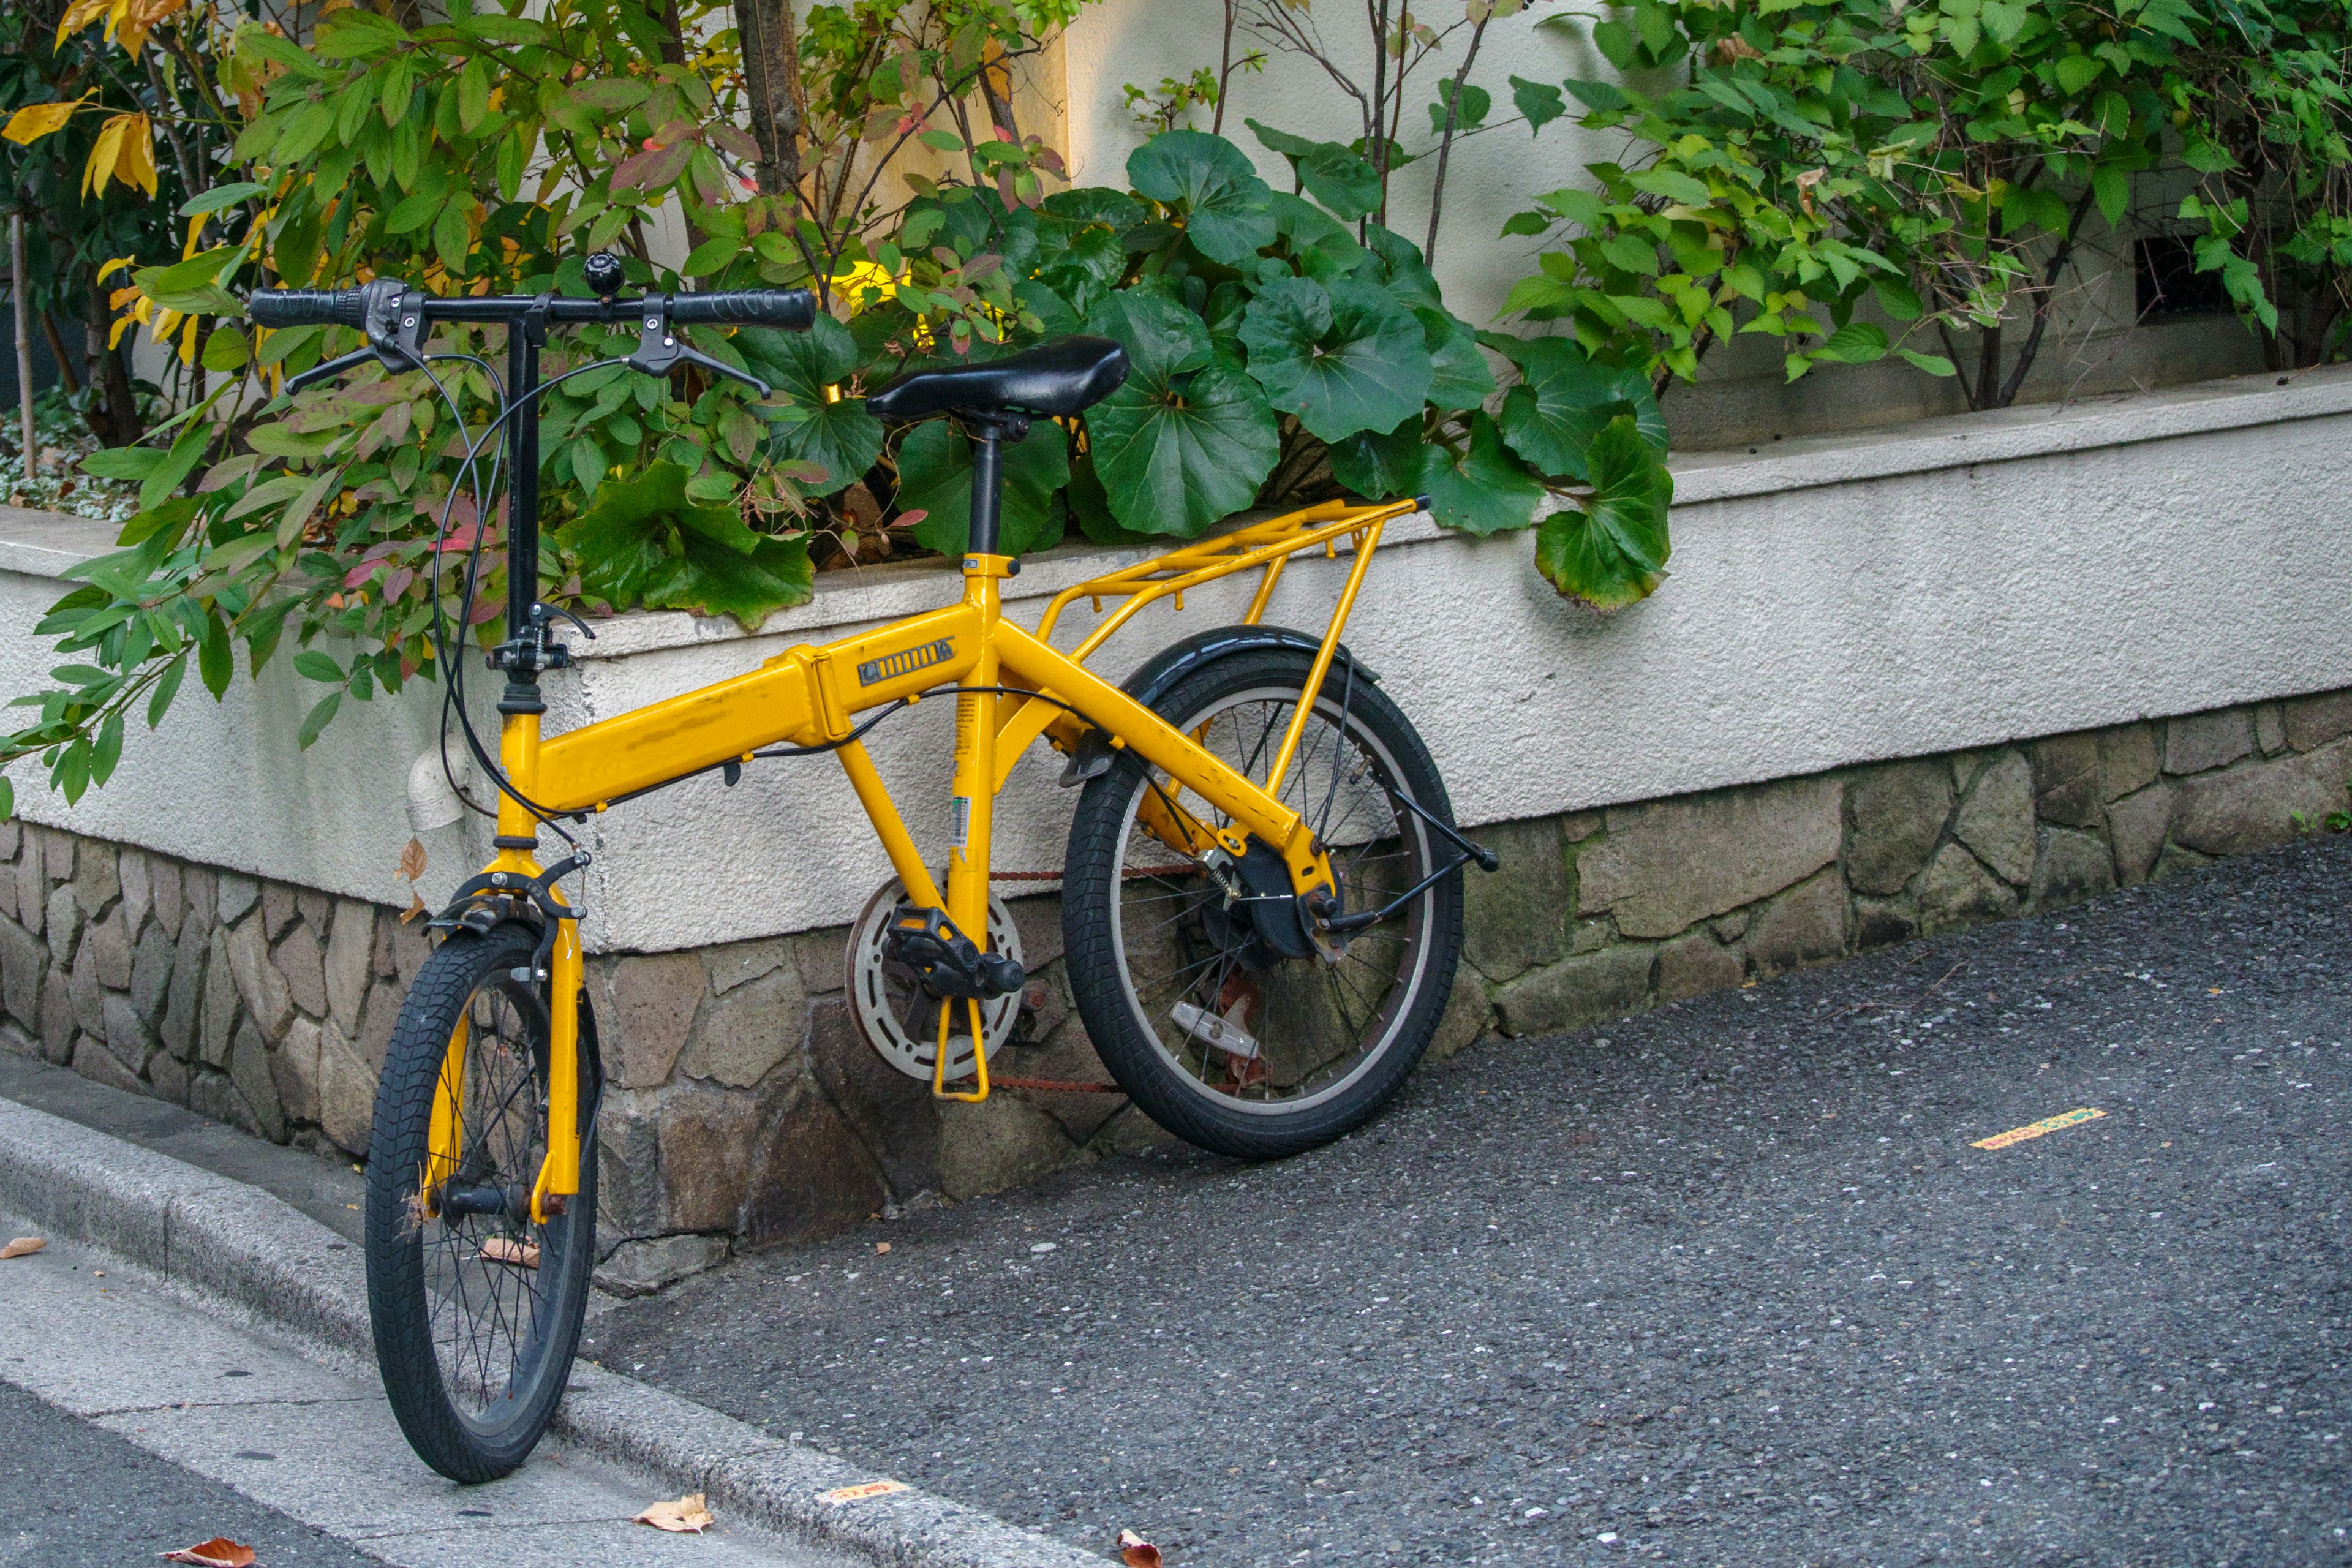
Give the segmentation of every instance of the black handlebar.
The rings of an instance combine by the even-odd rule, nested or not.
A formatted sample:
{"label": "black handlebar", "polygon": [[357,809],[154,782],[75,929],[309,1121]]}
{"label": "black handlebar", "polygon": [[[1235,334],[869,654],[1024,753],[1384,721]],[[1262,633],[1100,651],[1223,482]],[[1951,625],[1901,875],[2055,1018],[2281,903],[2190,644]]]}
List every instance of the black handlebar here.
{"label": "black handlebar", "polygon": [[[523,296],[433,298],[423,299],[420,310],[425,321],[515,321],[543,307],[547,320],[556,322],[629,321],[663,296],[627,300]],[[668,321],[677,324],[748,325],[803,331],[812,325],[816,309],[814,294],[804,289],[762,289],[668,295]],[[247,316],[256,323],[274,328],[318,324],[366,326],[366,298],[363,290],[290,290],[256,289],[247,300]]]}
{"label": "black handlebar", "polygon": [[248,319],[264,327],[281,328],[314,324],[335,324],[361,327],[365,326],[365,300],[360,290],[287,290],[261,289],[253,291],[246,308]]}

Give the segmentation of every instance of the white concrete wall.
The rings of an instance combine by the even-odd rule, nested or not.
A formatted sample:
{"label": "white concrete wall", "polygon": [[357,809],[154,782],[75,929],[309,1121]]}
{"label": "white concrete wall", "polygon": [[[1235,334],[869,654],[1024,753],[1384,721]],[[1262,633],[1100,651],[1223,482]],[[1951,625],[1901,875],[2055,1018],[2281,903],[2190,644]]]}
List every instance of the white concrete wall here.
{"label": "white concrete wall", "polygon": [[[1673,575],[1653,599],[1606,620],[1563,603],[1533,570],[1526,535],[1475,542],[1401,523],[1377,562],[1348,637],[1428,737],[1464,822],[1509,820],[2352,685],[2352,372],[2317,372],[2283,387],[2263,377],[2073,406],[1931,421],[1865,437],[1819,438],[1678,461]],[[308,754],[292,739],[315,690],[280,662],[217,707],[193,689],[158,736],[135,730],[116,781],[68,810],[23,762],[12,769],[26,817],[357,896],[405,902],[392,871],[407,836],[404,776],[432,735],[438,689],[349,710]],[[599,859],[589,888],[591,944],[604,950],[690,946],[846,921],[888,871],[835,763],[822,758],[758,764],[731,792],[712,776],[616,808],[583,832]],[[825,575],[814,603],[774,616],[760,636],[671,612],[608,622],[579,669],[549,681],[555,730],[748,669],[780,649],[951,601],[961,584],[941,564],[910,563]],[[0,514],[0,685],[28,691],[57,659],[25,630],[61,586],[48,574],[104,542],[86,525]],[[929,703],[886,723],[869,742],[920,841],[943,843],[948,704]],[[1061,759],[1040,745],[1016,772],[999,815],[999,868],[1055,868],[1073,796],[1053,786]],[[1108,648],[1101,668],[1118,674],[1174,637],[1238,618],[1245,590],[1236,585],[1147,613]],[[1070,548],[1037,559],[1009,587],[1024,621],[1056,590],[1126,557]],[[1270,619],[1318,626],[1339,571],[1317,559],[1287,574]],[[465,868],[466,834],[451,828],[429,840],[428,900]],[[1059,639],[1067,647],[1092,620],[1082,604]]]}

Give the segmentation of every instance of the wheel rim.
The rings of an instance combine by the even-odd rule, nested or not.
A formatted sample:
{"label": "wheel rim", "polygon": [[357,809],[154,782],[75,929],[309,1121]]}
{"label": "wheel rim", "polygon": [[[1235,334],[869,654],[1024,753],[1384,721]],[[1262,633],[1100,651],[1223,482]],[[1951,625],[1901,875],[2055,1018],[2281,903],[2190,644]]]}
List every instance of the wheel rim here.
{"label": "wheel rim", "polygon": [[[1425,889],[1393,915],[1352,938],[1338,959],[1275,960],[1223,906],[1223,897],[1202,868],[1181,857],[1139,821],[1139,812],[1159,793],[1203,822],[1222,826],[1229,820],[1201,798],[1150,769],[1123,805],[1111,933],[1126,1001],[1142,1034],[1186,1089],[1224,1109],[1256,1115],[1292,1115],[1339,1097],[1374,1068],[1401,1031],[1429,971],[1437,887]],[[1279,796],[1323,838],[1339,877],[1342,912],[1382,908],[1428,876],[1434,847],[1425,823],[1393,804],[1387,791],[1411,797],[1397,760],[1354,712],[1343,732],[1339,700],[1318,698]],[[1269,685],[1230,694],[1189,721],[1193,740],[1246,775],[1262,779],[1297,704],[1297,689]],[[1210,1021],[1232,1022],[1237,1004],[1243,1026],[1236,1037]],[[1220,1034],[1242,1049],[1218,1045]]]}
{"label": "wheel rim", "polygon": [[[477,1435],[495,1435],[520,1417],[536,1390],[555,1334],[570,1230],[567,1218],[532,1221],[528,1204],[546,1152],[548,1029],[544,1005],[527,989],[502,976],[478,987],[467,1001],[457,1166],[412,1208],[436,1362],[454,1414]],[[493,1214],[452,1212],[448,1195],[461,1189],[508,1193],[509,1210]],[[593,1152],[583,1142],[583,1163]]]}

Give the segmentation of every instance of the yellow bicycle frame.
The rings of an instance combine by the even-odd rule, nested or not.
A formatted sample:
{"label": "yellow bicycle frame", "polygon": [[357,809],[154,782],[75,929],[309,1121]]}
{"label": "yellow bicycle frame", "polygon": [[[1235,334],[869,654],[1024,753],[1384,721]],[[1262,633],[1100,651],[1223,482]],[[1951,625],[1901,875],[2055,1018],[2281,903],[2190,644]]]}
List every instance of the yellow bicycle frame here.
{"label": "yellow bicycle frame", "polygon": [[[1319,543],[1333,556],[1341,535],[1352,536],[1355,556],[1304,689],[1319,690],[1385,523],[1417,508],[1405,500],[1371,506],[1325,502],[1080,584],[1055,597],[1034,635],[1002,617],[1002,584],[1019,566],[1005,555],[967,555],[961,602],[821,647],[795,646],[751,672],[545,740],[536,713],[509,713],[503,721],[500,763],[516,791],[557,814],[601,812],[617,799],[778,745],[832,746],[909,898],[985,942],[992,802],[1024,750],[1042,736],[1072,750],[1091,726],[1186,786],[1229,818],[1229,827],[1162,819],[1153,826],[1181,852],[1244,854],[1250,836],[1280,851],[1298,895],[1335,886],[1326,849],[1300,817],[1276,798],[1312,704],[1301,701],[1264,784],[1244,777],[1085,665],[1085,660],[1144,606],[1242,571],[1264,572],[1245,619],[1257,623],[1290,556]],[[1011,689],[1035,696],[963,690],[957,697],[951,838],[944,898],[853,728],[854,714],[946,686]],[[551,956],[549,1150],[532,1199],[533,1218],[542,1220],[579,1186],[577,1005],[583,965],[575,922],[565,920]],[[1047,641],[1063,610],[1080,597],[1127,600],[1066,657]],[[989,1093],[978,1006],[972,1004],[974,1089],[950,1091],[943,1080],[950,1004],[942,1002],[934,1094],[975,1101]],[[454,1169],[461,1136],[456,1107],[436,1104],[430,1147],[434,1169]],[[501,795],[496,826],[501,839],[532,839],[539,823],[519,802]],[[487,869],[536,878],[541,869],[528,850],[504,848]]]}

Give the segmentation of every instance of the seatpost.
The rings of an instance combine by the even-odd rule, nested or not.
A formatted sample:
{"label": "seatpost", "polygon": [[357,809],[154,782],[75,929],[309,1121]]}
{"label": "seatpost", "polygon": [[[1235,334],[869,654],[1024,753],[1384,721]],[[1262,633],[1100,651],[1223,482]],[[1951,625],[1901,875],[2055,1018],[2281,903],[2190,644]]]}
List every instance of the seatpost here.
{"label": "seatpost", "polygon": [[1001,440],[1008,433],[994,420],[972,419],[968,421],[974,434],[968,554],[991,555],[996,553],[999,540],[1002,491]]}

